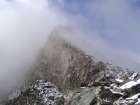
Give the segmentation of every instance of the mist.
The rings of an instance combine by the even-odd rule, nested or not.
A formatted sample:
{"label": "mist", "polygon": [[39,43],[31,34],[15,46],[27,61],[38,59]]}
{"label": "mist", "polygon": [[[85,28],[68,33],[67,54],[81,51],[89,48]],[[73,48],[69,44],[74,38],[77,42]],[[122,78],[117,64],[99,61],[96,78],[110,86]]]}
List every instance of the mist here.
{"label": "mist", "polygon": [[1,0],[0,3],[0,54],[0,84],[2,84],[0,88],[4,88],[5,90],[9,90],[9,87],[12,87],[23,81],[22,81],[24,77],[25,73],[28,70],[32,63],[36,58],[38,52],[40,48],[43,48],[43,46],[48,36],[56,25],[64,23],[58,20],[58,18],[57,13],[53,13],[50,9],[49,7],[49,3],[44,0],[40,1],[34,0],[35,1],[29,0],[10,0],[12,1]]}
{"label": "mist", "polygon": [[[103,0],[88,0],[90,1],[85,1],[77,2],[79,1],[71,2],[66,1],[63,3],[69,3],[69,5],[64,5],[65,8],[68,8],[69,13],[68,11],[67,15],[69,16],[69,20],[73,21],[69,24],[72,29],[77,31],[81,35],[92,45],[103,53],[110,61],[110,63],[114,64],[114,65],[123,67],[133,71],[140,72],[139,70],[140,58],[139,59],[140,51],[139,46],[140,34],[139,36],[140,31],[138,27],[140,27],[139,21],[140,15],[140,3],[138,0],[134,1],[128,0],[120,1],[116,0],[112,1],[108,0],[101,1]],[[69,11],[69,7],[73,8]],[[67,10],[63,10],[66,11],[67,13]]]}
{"label": "mist", "polygon": [[[38,52],[40,48],[43,48],[45,42],[55,26],[60,25],[65,26],[76,32],[95,48],[101,52],[105,57],[109,59],[110,63],[127,68],[130,68],[131,70],[139,72],[138,68],[139,66],[135,68],[135,61],[138,66],[140,62],[139,55],[140,55],[139,42],[140,39],[139,34],[140,33],[138,28],[140,27],[139,22],[140,15],[139,14],[140,11],[139,6],[134,6],[136,2],[132,2],[129,0],[120,1],[116,0],[112,1],[106,0],[103,1],[99,0],[93,0],[95,1],[89,0],[88,2],[80,1],[82,2],[75,1],[59,0],[53,1],[55,0],[1,0],[0,3],[0,85],[1,83],[0,89],[8,90],[12,87],[21,82],[24,77],[25,72],[27,72],[32,63],[36,58]],[[78,44],[80,48],[86,49],[84,45],[83,45],[77,40],[73,38],[72,40]]]}

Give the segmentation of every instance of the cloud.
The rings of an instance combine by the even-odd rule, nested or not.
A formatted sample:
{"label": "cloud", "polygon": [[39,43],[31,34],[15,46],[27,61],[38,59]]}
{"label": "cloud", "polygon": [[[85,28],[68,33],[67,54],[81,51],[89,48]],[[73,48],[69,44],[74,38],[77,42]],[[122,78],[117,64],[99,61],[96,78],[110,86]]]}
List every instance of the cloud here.
{"label": "cloud", "polygon": [[[135,5],[138,1],[132,1],[134,2],[128,0],[120,1],[116,1],[118,0],[112,1],[106,0],[103,2],[99,0],[100,1],[95,1],[87,5],[88,10],[91,10],[90,15],[93,19],[93,22],[96,21],[98,27],[95,26],[96,30],[98,30],[100,37],[109,43],[114,50],[118,52],[117,53],[120,51],[122,53],[119,53],[123,55],[127,54],[126,55],[131,52],[131,56],[135,55],[133,54],[135,53],[139,54],[140,52],[139,46],[138,45],[140,44],[139,39],[140,41],[140,34],[139,36],[140,31],[139,29],[140,25],[138,21],[139,21],[140,15],[140,8]],[[124,53],[125,51],[125,54]]]}
{"label": "cloud", "polygon": [[91,0],[83,2],[83,1],[77,3],[77,1],[71,1],[68,6],[66,3],[63,9],[68,16],[70,22],[69,26],[80,33],[84,34],[85,38],[90,39],[92,44],[99,48],[104,52],[107,53],[109,48],[109,50],[113,52],[126,57],[134,60],[140,63],[139,57],[140,53],[139,45],[140,43],[140,37],[139,33],[140,33],[139,27],[140,27],[139,21],[140,15],[140,8],[139,6],[140,2],[137,0],[136,1],[126,0],[122,1],[114,0],[113,1],[107,0],[102,1],[102,0]]}
{"label": "cloud", "polygon": [[58,11],[54,8],[54,9],[50,8],[52,4],[50,6],[50,2],[48,2],[44,0],[39,1],[37,0],[10,0],[12,1],[1,0],[0,3],[0,30],[0,81],[1,79],[0,84],[3,84],[3,88],[9,90],[9,85],[10,87],[14,86],[20,82],[21,82],[23,76],[33,61],[35,59],[39,49],[43,46],[48,36],[56,25],[60,25],[58,24],[64,25],[64,21],[60,21],[61,15],[62,13]]}

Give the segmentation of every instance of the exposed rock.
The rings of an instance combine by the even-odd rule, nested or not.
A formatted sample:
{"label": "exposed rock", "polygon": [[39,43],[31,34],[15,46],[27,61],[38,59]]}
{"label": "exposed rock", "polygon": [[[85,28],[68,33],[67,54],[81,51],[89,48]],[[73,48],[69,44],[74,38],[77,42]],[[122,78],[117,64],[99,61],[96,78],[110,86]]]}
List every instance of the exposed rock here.
{"label": "exposed rock", "polygon": [[110,90],[106,89],[104,89],[101,87],[90,87],[92,88],[86,87],[88,88],[79,88],[69,92],[68,94],[69,94],[67,101],[69,102],[64,104],[69,105],[96,105],[94,104],[101,105],[112,105],[115,99],[115,97]]}
{"label": "exposed rock", "polygon": [[[44,59],[46,59],[47,68],[46,70],[47,74],[45,74],[48,81],[50,81],[57,85],[61,87],[63,91],[67,90],[68,89],[73,89],[79,87],[83,84],[86,86],[90,83],[95,81],[98,82],[102,81],[106,81],[108,85],[112,83],[112,81],[116,79],[116,78],[121,79],[128,79],[128,77],[134,73],[127,70],[128,69],[123,69],[120,67],[114,66],[110,64],[99,61],[97,61],[95,57],[90,56],[85,52],[78,48],[80,47],[73,44],[66,36],[70,35],[74,36],[75,33],[63,27],[60,26],[55,28],[49,37],[44,47]],[[61,33],[59,30],[61,27]],[[69,35],[64,35],[67,34]]]}
{"label": "exposed rock", "polygon": [[106,68],[105,64],[101,62],[97,62],[94,58],[86,54],[75,46],[74,46],[69,42],[62,37],[59,32],[55,29],[51,34],[48,39],[45,45],[44,51],[45,51],[44,53],[47,65],[47,70],[46,68],[47,76],[46,74],[47,80],[48,80],[59,86],[64,90],[76,88],[80,86],[83,84],[87,85],[90,82],[94,80],[95,80],[94,75],[106,69]]}
{"label": "exposed rock", "polygon": [[55,100],[53,105],[64,105],[65,101],[65,99],[64,98],[60,98],[57,100]]}
{"label": "exposed rock", "polygon": [[91,102],[96,96],[95,94],[96,88],[92,87],[93,88],[80,88],[72,90],[69,94],[68,92],[69,95],[67,101],[68,101],[67,105],[89,105]]}
{"label": "exposed rock", "polygon": [[8,97],[8,103],[7,101],[6,105],[23,105],[27,104],[34,105],[53,105],[55,101],[55,103],[59,103],[55,105],[63,105],[64,103],[64,99],[65,97],[55,85],[43,80],[37,80],[37,81],[31,84],[28,84],[28,87],[23,91],[21,90],[17,90],[11,93]]}

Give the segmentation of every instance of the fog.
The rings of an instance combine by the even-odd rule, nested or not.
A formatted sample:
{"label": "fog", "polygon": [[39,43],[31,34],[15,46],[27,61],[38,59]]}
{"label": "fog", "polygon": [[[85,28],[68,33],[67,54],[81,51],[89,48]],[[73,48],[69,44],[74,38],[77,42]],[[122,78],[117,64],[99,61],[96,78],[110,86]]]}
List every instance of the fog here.
{"label": "fog", "polygon": [[[79,1],[71,2],[70,3],[70,7],[73,8],[69,14],[67,13],[69,15],[69,19],[72,20],[70,26],[79,33],[86,39],[96,48],[102,52],[113,64],[139,72],[140,54],[139,44],[140,37],[139,33],[140,33],[139,27],[140,27],[139,21],[140,15],[140,1],[136,0],[134,1],[130,0],[126,0],[120,1],[116,0],[110,1],[112,0],[103,0],[105,1],[99,0],[88,0],[90,1],[85,1],[77,2]],[[78,24],[73,24],[73,23],[77,23]]]}
{"label": "fog", "polygon": [[[48,36],[52,31],[55,26],[60,25],[65,26],[79,33],[83,38],[97,49],[108,58],[111,63],[128,68],[132,69],[135,71],[139,72],[138,69],[139,65],[135,70],[135,65],[139,64],[134,62],[140,62],[139,57],[139,53],[140,51],[138,47],[140,37],[139,36],[139,31],[138,27],[140,27],[138,20],[140,16],[139,14],[139,8],[133,8],[135,10],[131,10],[130,0],[126,1],[127,0],[121,1],[116,0],[112,1],[107,0],[103,1],[100,0],[90,1],[84,4],[79,3],[74,1],[68,3],[67,0],[55,0],[57,1],[51,0],[1,0],[0,3],[0,85],[0,89],[3,88],[6,90],[8,90],[23,79],[25,73],[31,65],[35,59],[38,52],[40,48],[42,48]],[[84,48],[85,46],[79,43],[79,46]],[[78,43],[78,40],[74,39],[73,40]],[[81,7],[82,4],[82,9],[77,9]]]}
{"label": "fog", "polygon": [[18,83],[22,80],[25,73],[35,59],[39,49],[42,48],[48,36],[54,27],[55,26],[59,24],[63,24],[63,20],[62,23],[58,18],[59,15],[61,19],[61,14],[54,13],[50,10],[49,6],[49,2],[47,2],[44,0],[40,1],[24,0],[10,0],[12,1],[1,0],[0,3],[0,85],[1,83],[0,88],[3,88],[9,90],[9,87],[13,86]]}

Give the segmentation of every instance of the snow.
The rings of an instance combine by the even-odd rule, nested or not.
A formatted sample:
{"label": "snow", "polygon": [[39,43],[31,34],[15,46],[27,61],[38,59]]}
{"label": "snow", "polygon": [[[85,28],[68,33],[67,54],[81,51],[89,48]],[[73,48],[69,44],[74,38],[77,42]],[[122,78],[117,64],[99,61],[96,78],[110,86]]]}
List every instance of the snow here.
{"label": "snow", "polygon": [[106,76],[111,78],[109,79],[119,79],[122,80],[120,79],[124,80],[122,79],[131,77],[134,72],[130,71],[127,69],[116,66],[112,65],[113,64],[106,63],[106,67],[107,65],[106,69],[107,68],[105,72],[105,74],[108,75]]}
{"label": "snow", "polygon": [[124,95],[124,93],[113,91],[111,88],[110,91],[114,94],[119,94]]}
{"label": "snow", "polygon": [[136,94],[131,97],[127,98],[122,101],[121,100],[121,104],[123,101],[126,105],[126,103],[136,102],[134,100],[138,99],[137,100],[139,101],[135,103],[135,105],[139,105],[140,103],[140,99],[138,98],[140,95],[140,93],[139,93],[137,94]]}
{"label": "snow", "polygon": [[124,93],[112,91],[113,94],[119,94],[123,95]]}
{"label": "snow", "polygon": [[49,83],[51,82],[46,82],[42,80],[37,80],[35,86],[34,84],[34,88],[38,90],[40,98],[41,96],[42,98],[41,99],[43,100],[41,101],[47,105],[53,105],[53,102],[58,99],[63,97],[64,98],[65,98],[64,94],[60,92],[58,88],[53,84]]}
{"label": "snow", "polygon": [[138,74],[139,73],[135,73],[130,77],[129,78],[129,79],[134,80],[134,79]]}
{"label": "snow", "polygon": [[103,87],[106,89],[110,89],[110,87],[106,86]]}
{"label": "snow", "polygon": [[133,97],[127,98],[125,99],[137,99],[140,95],[140,93],[137,94],[132,96]]}
{"label": "snow", "polygon": [[[38,80],[36,81],[32,84],[29,83],[27,88],[26,86],[26,90],[29,90],[27,89],[31,90],[31,91],[30,95],[31,94],[34,96],[39,98],[41,102],[42,103],[46,105],[53,105],[54,101],[55,101],[61,98],[65,98],[65,95],[61,92],[57,86],[49,82],[42,80]],[[21,90],[17,90],[12,92],[8,97],[9,100],[12,100],[20,96],[21,95],[21,91],[23,90],[21,87]],[[28,101],[28,96],[27,99],[27,104],[29,104]]]}
{"label": "snow", "polygon": [[125,89],[130,88],[133,86],[137,85],[137,82],[133,81],[131,81],[127,83],[120,87],[121,89]]}
{"label": "snow", "polygon": [[111,84],[110,87],[117,88],[117,86],[114,82],[114,84]]}
{"label": "snow", "polygon": [[121,79],[115,79],[116,81],[122,83],[124,81]]}
{"label": "snow", "polygon": [[127,89],[137,85],[140,84],[140,79],[138,80],[135,82],[136,81],[131,81],[127,83],[120,87],[122,89]]}
{"label": "snow", "polygon": [[135,105],[139,105],[140,103],[140,99],[138,97],[138,102],[135,103]]}
{"label": "snow", "polygon": [[102,100],[108,103],[109,103],[111,102],[106,99],[104,99]]}
{"label": "snow", "polygon": [[[139,99],[140,93],[138,93],[130,97],[126,98],[119,98],[118,101],[115,102],[116,104],[117,105],[125,104],[126,105],[130,104],[135,103],[135,105],[140,105],[140,97]],[[116,87],[116,88],[121,89],[128,89],[132,87],[140,84],[140,79],[139,79],[136,81],[132,80],[128,82],[120,87]],[[112,90],[114,89],[110,89],[113,94],[121,94],[123,97],[124,93],[120,92],[116,92]],[[131,80],[133,77],[133,79],[139,74],[135,73],[131,76]],[[110,87],[114,87],[115,85],[116,84],[111,84]],[[119,81],[119,79],[117,80],[116,78],[116,81]]]}

